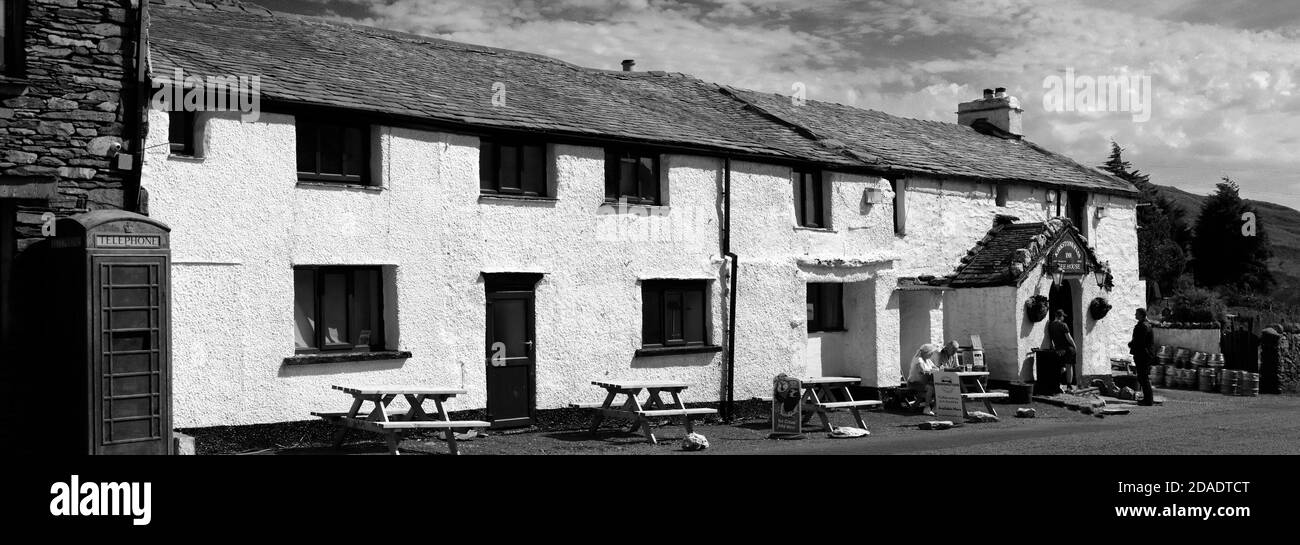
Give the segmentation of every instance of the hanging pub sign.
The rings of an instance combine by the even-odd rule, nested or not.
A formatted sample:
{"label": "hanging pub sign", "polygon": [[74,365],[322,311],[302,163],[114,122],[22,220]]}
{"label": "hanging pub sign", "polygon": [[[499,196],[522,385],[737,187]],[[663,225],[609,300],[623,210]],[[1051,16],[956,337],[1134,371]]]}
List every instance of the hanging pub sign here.
{"label": "hanging pub sign", "polygon": [[802,411],[802,386],[800,380],[781,373],[774,379],[771,417],[772,435],[798,435],[802,433],[801,427],[803,422]]}
{"label": "hanging pub sign", "polygon": [[1073,275],[1077,274],[1081,275],[1087,272],[1087,261],[1084,253],[1078,242],[1071,237],[1065,237],[1049,252],[1047,262],[1058,267],[1065,274]]}

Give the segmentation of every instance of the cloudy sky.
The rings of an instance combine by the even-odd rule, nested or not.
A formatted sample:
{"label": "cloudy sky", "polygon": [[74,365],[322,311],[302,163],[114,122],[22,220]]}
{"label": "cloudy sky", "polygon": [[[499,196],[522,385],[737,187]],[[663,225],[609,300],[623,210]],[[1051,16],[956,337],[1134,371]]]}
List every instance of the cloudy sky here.
{"label": "cloudy sky", "polygon": [[[982,88],[1004,86],[1023,103],[1027,138],[1093,166],[1104,161],[1112,139],[1126,148],[1126,157],[1158,183],[1206,194],[1224,174],[1239,182],[1244,196],[1300,208],[1300,4],[1293,0],[969,0],[947,2],[910,0],[617,0],[253,0],[273,10],[327,17],[460,41],[540,53],[584,66],[617,69],[622,58],[637,59],[636,69],[686,72],[707,80],[763,91],[790,93],[796,83],[803,83],[809,97],[919,118],[955,122],[956,103],[978,97]],[[1088,109],[1084,80],[1124,75],[1139,83],[1128,111],[1112,111],[1095,102],[1089,111],[1061,111],[1062,99]],[[1075,76],[1076,87],[1059,86],[1067,72]],[[1149,99],[1149,115],[1133,110]]]}

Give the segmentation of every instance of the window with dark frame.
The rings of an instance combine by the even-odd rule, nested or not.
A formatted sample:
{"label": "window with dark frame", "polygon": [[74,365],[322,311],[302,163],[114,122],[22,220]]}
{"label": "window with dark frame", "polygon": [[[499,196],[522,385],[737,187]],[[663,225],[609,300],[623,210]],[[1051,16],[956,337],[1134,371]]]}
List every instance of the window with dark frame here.
{"label": "window with dark frame", "polygon": [[6,75],[17,76],[22,69],[23,59],[25,48],[23,42],[23,21],[25,17],[25,2],[21,0],[0,0],[0,16],[3,20],[3,25],[0,29],[0,64],[0,72]]}
{"label": "window with dark frame", "polygon": [[828,331],[844,331],[843,308],[843,283],[807,283],[807,328],[809,332]]}
{"label": "window with dark frame", "polygon": [[370,126],[358,121],[331,121],[300,115],[296,120],[298,177],[300,181],[324,182],[363,185],[370,185],[369,160]]}
{"label": "window with dark frame", "polygon": [[608,148],[606,152],[606,190],[605,201],[616,202],[623,200],[630,204],[659,205],[661,201],[660,196],[660,155],[642,150],[635,150]]}
{"label": "window with dark frame", "polygon": [[999,207],[1005,207],[1007,203],[1009,191],[1009,186],[1005,183],[997,183],[995,186],[995,204]]}
{"label": "window with dark frame", "polygon": [[379,266],[294,266],[295,340],[297,354],[335,351],[359,351],[380,350],[384,349],[382,272]]}
{"label": "window with dark frame", "polygon": [[482,193],[487,194],[534,196],[549,196],[546,181],[547,151],[544,143],[489,139],[485,138],[481,140],[480,153],[480,188]]}
{"label": "window with dark frame", "polygon": [[896,180],[889,180],[894,194],[894,215],[893,220],[895,235],[906,236],[906,181],[902,179]]}
{"label": "window with dark frame", "polygon": [[171,154],[194,156],[196,151],[195,142],[196,137],[195,128],[196,114],[193,112],[173,111],[168,113],[169,119],[169,137]]}
{"label": "window with dark frame", "polygon": [[648,280],[642,282],[643,308],[643,332],[642,343],[645,348],[688,346],[703,346],[708,344],[708,319],[707,304],[708,282],[703,280]]}
{"label": "window with dark frame", "polygon": [[829,227],[824,211],[824,191],[821,172],[817,170],[806,170],[794,169],[794,191],[798,225],[803,227],[822,228]]}

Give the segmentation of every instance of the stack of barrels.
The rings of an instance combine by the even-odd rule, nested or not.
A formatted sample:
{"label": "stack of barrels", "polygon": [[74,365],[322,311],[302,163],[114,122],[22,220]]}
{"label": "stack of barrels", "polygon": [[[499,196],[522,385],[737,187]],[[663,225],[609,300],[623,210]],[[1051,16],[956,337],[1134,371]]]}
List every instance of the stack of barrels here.
{"label": "stack of barrels", "polygon": [[1198,390],[1204,392],[1220,392],[1226,395],[1257,395],[1258,387],[1258,374],[1224,369],[1224,354],[1200,352],[1181,347],[1161,346],[1157,349],[1156,360],[1149,375],[1153,386],[1162,386],[1166,388]]}

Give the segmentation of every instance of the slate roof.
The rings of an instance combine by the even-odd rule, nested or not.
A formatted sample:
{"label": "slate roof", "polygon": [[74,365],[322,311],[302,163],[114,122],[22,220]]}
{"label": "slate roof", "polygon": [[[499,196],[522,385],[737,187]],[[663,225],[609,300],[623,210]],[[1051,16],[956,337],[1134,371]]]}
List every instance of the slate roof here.
{"label": "slate roof", "polygon": [[[351,24],[273,13],[249,3],[150,0],[150,57],[153,74],[165,75],[178,68],[197,76],[260,75],[263,99],[379,113],[460,126],[642,142],[867,170],[884,174],[917,173],[1087,188],[1099,192],[1136,193],[1130,184],[1041,149],[1026,141],[996,138],[956,124],[914,120],[813,100],[795,109],[788,97],[729,88],[680,73],[610,71],[585,68],[540,55],[466,44]],[[493,83],[506,83],[506,107],[492,106]]]}
{"label": "slate roof", "polygon": [[993,227],[962,260],[955,273],[948,278],[947,285],[953,288],[963,288],[1019,285],[1042,260],[1055,242],[1066,236],[1074,236],[1085,251],[1092,267],[1103,266],[1098,263],[1094,251],[1078,233],[1077,229],[1065,218],[1054,218],[1045,222],[1025,223],[1014,223],[1014,218],[999,215]]}

